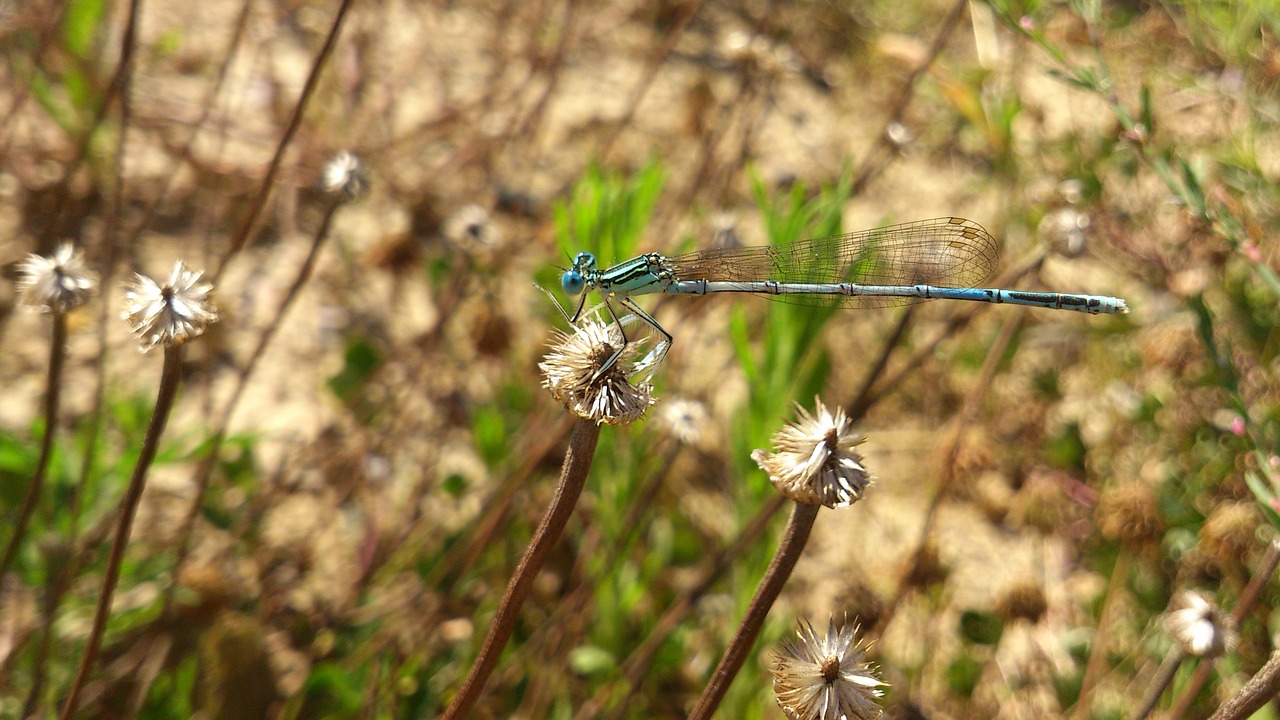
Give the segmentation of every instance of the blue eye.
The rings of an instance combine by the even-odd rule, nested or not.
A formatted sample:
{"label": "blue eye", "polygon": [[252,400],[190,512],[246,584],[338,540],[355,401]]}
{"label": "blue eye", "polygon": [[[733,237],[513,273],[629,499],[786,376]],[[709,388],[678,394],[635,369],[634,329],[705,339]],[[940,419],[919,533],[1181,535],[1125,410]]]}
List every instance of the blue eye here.
{"label": "blue eye", "polygon": [[585,282],[583,276],[577,270],[570,270],[563,273],[561,280],[562,287],[567,294],[572,295],[580,294],[583,290]]}

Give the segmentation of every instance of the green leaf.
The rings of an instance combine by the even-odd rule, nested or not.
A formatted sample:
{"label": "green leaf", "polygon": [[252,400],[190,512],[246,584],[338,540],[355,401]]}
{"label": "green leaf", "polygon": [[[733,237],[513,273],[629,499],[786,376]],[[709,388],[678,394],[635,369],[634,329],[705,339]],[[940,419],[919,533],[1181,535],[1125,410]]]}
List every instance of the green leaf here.
{"label": "green leaf", "polygon": [[998,643],[1003,633],[1003,624],[998,616],[991,613],[972,611],[966,611],[960,616],[959,627],[961,636],[972,643],[986,645],[994,645]]}
{"label": "green leaf", "polygon": [[61,31],[65,48],[74,55],[82,59],[89,59],[93,53],[96,40],[105,10],[105,0],[70,0],[63,15]]}
{"label": "green leaf", "polygon": [[606,674],[614,670],[619,666],[616,657],[606,649],[596,646],[587,645],[574,648],[569,654],[569,666],[577,674],[586,676]]}
{"label": "green leaf", "polygon": [[1197,218],[1207,219],[1208,215],[1205,194],[1198,173],[1185,158],[1179,157],[1178,161],[1181,170],[1183,182],[1182,191],[1182,199]]}
{"label": "green leaf", "polygon": [[1246,483],[1258,501],[1259,506],[1264,515],[1273,526],[1280,528],[1280,513],[1277,509],[1280,503],[1274,490],[1265,480],[1260,473],[1253,471],[1246,471],[1245,476]]}
{"label": "green leaf", "polygon": [[478,450],[487,463],[492,464],[502,459],[506,454],[508,447],[508,441],[504,417],[498,407],[491,405],[485,405],[477,408],[472,425],[472,430]]}
{"label": "green leaf", "polygon": [[981,677],[984,665],[967,655],[954,659],[948,666],[946,675],[948,687],[953,695],[964,697],[970,697]]}
{"label": "green leaf", "polygon": [[334,395],[347,402],[355,398],[359,390],[381,363],[382,355],[370,341],[364,338],[356,338],[349,343],[344,354],[344,363],[342,369],[327,381],[327,385]]}

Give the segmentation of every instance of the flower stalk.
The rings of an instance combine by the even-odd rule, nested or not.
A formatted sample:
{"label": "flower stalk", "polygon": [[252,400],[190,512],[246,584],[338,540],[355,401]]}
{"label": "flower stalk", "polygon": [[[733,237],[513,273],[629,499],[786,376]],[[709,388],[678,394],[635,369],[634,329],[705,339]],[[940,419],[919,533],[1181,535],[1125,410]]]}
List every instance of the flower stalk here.
{"label": "flower stalk", "polygon": [[135,516],[145,485],[147,473],[155,456],[175,398],[181,377],[181,355],[182,347],[180,343],[166,346],[161,380],[156,405],[141,448],[139,458],[122,502],[114,536],[88,642],[59,720],[70,720],[77,711],[82,691],[96,661],[110,613],[111,603],[120,574],[125,551]]}
{"label": "flower stalk", "polygon": [[776,553],[734,637],[690,716],[690,720],[707,720],[713,715],[753,647],[769,610],[776,601],[803,551],[820,507],[846,507],[860,500],[871,479],[856,449],[866,438],[852,429],[852,423],[842,409],[832,412],[816,399],[814,414],[798,407],[799,420],[782,428],[773,438],[774,452],[757,449],[751,455],[782,495],[796,503],[792,515]]}
{"label": "flower stalk", "polygon": [[600,427],[598,423],[580,417],[575,423],[555,494],[524,555],[515,570],[470,672],[442,718],[448,720],[468,717],[485,684],[496,668],[498,660],[514,629],[521,609],[552,549],[560,537],[583,489],[595,453]]}
{"label": "flower stalk", "polygon": [[14,566],[18,551],[22,544],[31,518],[42,493],[48,466],[52,453],[56,429],[61,390],[61,378],[66,354],[67,320],[65,313],[55,312],[53,316],[53,331],[51,343],[44,408],[44,429],[38,461],[17,519],[14,523],[12,533],[0,562],[0,582]]}
{"label": "flower stalk", "polygon": [[87,301],[97,284],[97,275],[89,270],[82,255],[69,243],[63,243],[48,257],[32,254],[20,263],[18,289],[21,303],[28,309],[53,315],[53,324],[44,408],[44,430],[39,458],[12,533],[0,559],[0,583],[13,567],[31,518],[41,496],[55,437],[68,332],[67,314]]}
{"label": "flower stalk", "polygon": [[736,633],[694,709],[689,716],[689,720],[708,720],[713,716],[733,680],[750,654],[769,610],[781,593],[804,549],[820,506],[797,501],[779,547]]}

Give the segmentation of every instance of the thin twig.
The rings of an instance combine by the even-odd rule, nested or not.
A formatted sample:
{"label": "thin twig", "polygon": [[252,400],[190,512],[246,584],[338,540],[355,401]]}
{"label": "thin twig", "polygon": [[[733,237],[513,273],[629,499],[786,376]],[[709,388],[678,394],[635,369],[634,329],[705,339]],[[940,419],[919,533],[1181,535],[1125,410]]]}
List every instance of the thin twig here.
{"label": "thin twig", "polygon": [[1157,670],[1139,708],[1133,715],[1133,720],[1145,720],[1149,715],[1173,679],[1186,656],[1179,645],[1175,643],[1171,648]]}
{"label": "thin twig", "polygon": [[614,144],[624,129],[630,125],[641,102],[650,90],[659,70],[667,61],[691,20],[706,0],[691,0],[678,8],[676,21],[661,35],[662,41],[661,47],[647,58],[639,81],[628,99],[625,109],[606,138],[599,146],[598,157],[607,158]]}
{"label": "thin twig", "polygon": [[1118,602],[1129,573],[1130,555],[1127,551],[1122,550],[1116,559],[1103,600],[1103,604],[1099,614],[1098,626],[1095,631],[1080,690],[1071,716],[1079,720],[1089,716],[1093,691],[1105,669],[1106,663],[1106,654],[1105,650],[1110,633],[1110,626],[1114,621],[1114,608]]}
{"label": "thin twig", "polygon": [[[213,83],[206,92],[199,116],[192,122],[187,125],[188,133],[186,141],[176,153],[177,158],[187,159],[191,157],[194,147],[206,123],[218,104],[217,100],[229,75],[229,71],[243,40],[253,5],[253,0],[244,0],[241,10],[235,22],[227,45],[220,54],[222,60]],[[127,246],[135,246],[139,236],[155,217],[181,173],[173,172],[166,176],[161,186],[154,194],[138,222],[131,233]]]}
{"label": "thin twig", "polygon": [[709,720],[717,709],[733,680],[752,650],[768,612],[782,591],[807,543],[808,537],[821,506],[796,503],[791,518],[775,555],[736,633],[689,718],[693,720]]}
{"label": "thin twig", "polygon": [[353,0],[343,0],[331,24],[323,45],[312,65],[300,96],[265,174],[259,191],[255,196],[248,212],[211,278],[215,284],[231,258],[245,246],[270,193],[285,152],[301,123],[302,118],[318,85],[320,75],[327,63],[342,28],[345,17]]}
{"label": "thin twig", "polygon": [[[304,285],[310,280],[320,251],[328,237],[334,215],[342,202],[336,199],[330,201],[310,247],[308,254],[274,314],[272,322],[264,329],[252,353],[237,378],[236,384],[220,416],[214,424],[215,431],[196,470],[196,490],[185,515],[178,536],[178,546],[174,577],[180,572],[190,550],[195,521],[198,516],[234,412],[259,362]],[[172,608],[173,590],[175,586],[171,585],[165,601],[166,611]]]}
{"label": "thin twig", "polygon": [[57,311],[53,313],[53,331],[51,341],[44,414],[44,429],[38,461],[17,519],[13,526],[13,532],[0,563],[0,583],[5,578],[15,562],[18,551],[23,542],[30,519],[41,496],[56,433],[58,411],[61,388],[61,378],[66,353],[67,321],[65,313]]}
{"label": "thin twig", "polygon": [[[940,452],[939,475],[937,486],[930,501],[909,562],[903,575],[904,581],[899,583],[892,600],[888,603],[868,635],[880,636],[893,618],[903,599],[912,588],[911,584],[904,580],[914,574],[928,551],[931,534],[943,500],[947,497],[949,488],[954,479],[954,471],[959,450],[964,438],[964,429],[970,426],[982,399],[987,393],[1003,358],[1022,322],[1022,314],[1014,314],[1006,318],[999,336],[988,352],[978,381],[967,396],[960,411],[950,422],[951,432]],[[914,363],[906,369],[914,368]]]}
{"label": "thin twig", "polygon": [[909,325],[916,305],[908,305],[901,314],[893,330],[887,337],[876,360],[872,365],[859,389],[845,406],[851,422],[857,422],[863,418],[873,402],[871,392],[877,380],[884,374],[891,356]]}
{"label": "thin twig", "polygon": [[[570,575],[578,584],[547,619],[531,634],[523,647],[532,649],[535,643],[543,645],[542,656],[554,654],[548,647],[562,647],[577,640],[577,635],[564,640],[571,633],[565,630],[571,627],[576,631],[583,627],[581,620],[589,616],[589,607],[597,589],[592,583],[576,581],[588,573],[587,561],[601,554],[602,532],[598,524],[592,524],[582,542]],[[627,514],[616,526],[622,530],[604,552],[595,577],[611,577],[621,564],[634,539],[646,525],[642,522],[647,513],[653,510],[657,492],[664,484],[682,448],[680,444],[674,443],[664,454],[659,470],[649,474],[644,484],[627,503]],[[527,716],[540,717],[549,714],[540,709],[536,702],[526,701],[521,709]],[[559,677],[551,656],[534,662],[534,668],[543,668]],[[528,696],[534,696],[539,688],[549,684],[530,677]],[[554,631],[552,639],[545,638]]]}
{"label": "thin twig", "polygon": [[583,489],[594,455],[599,435],[599,426],[590,420],[580,419],[575,422],[559,483],[550,505],[512,577],[471,671],[441,719],[454,720],[469,716],[511,635],[524,602],[533,586],[534,581],[561,535]]}
{"label": "thin twig", "polygon": [[941,29],[931,45],[924,59],[910,74],[899,90],[898,96],[894,100],[889,116],[877,137],[875,144],[860,164],[861,169],[851,186],[850,196],[857,196],[875,176],[884,170],[894,156],[894,145],[890,137],[890,127],[896,123],[900,123],[904,113],[913,98],[917,81],[931,67],[957,25],[963,11],[969,4],[970,0],[957,0],[945,18]]}

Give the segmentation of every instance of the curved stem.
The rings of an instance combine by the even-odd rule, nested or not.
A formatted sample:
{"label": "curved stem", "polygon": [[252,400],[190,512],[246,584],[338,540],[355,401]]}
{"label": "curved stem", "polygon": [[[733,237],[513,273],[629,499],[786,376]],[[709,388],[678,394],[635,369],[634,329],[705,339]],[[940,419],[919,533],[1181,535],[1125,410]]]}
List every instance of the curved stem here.
{"label": "curved stem", "polygon": [[443,716],[442,720],[467,717],[496,666],[500,655],[513,632],[521,608],[552,549],[560,537],[582,491],[591,465],[599,435],[599,426],[590,420],[578,419],[575,424],[559,482],[554,496],[523,557],[514,572],[471,671]]}
{"label": "curved stem", "polygon": [[796,503],[793,513],[772,563],[766,572],[741,624],[688,720],[708,720],[719,706],[731,683],[750,653],[769,610],[780,594],[783,587],[790,576],[805,546],[820,506]]}
{"label": "curved stem", "polygon": [[134,518],[145,484],[147,471],[156,454],[181,378],[181,345],[165,348],[164,365],[156,405],[132,476],[121,505],[115,535],[104,575],[103,586],[96,608],[93,625],[84,654],[59,720],[69,720],[76,712],[83,687],[96,661],[110,613],[111,602],[119,577]]}

